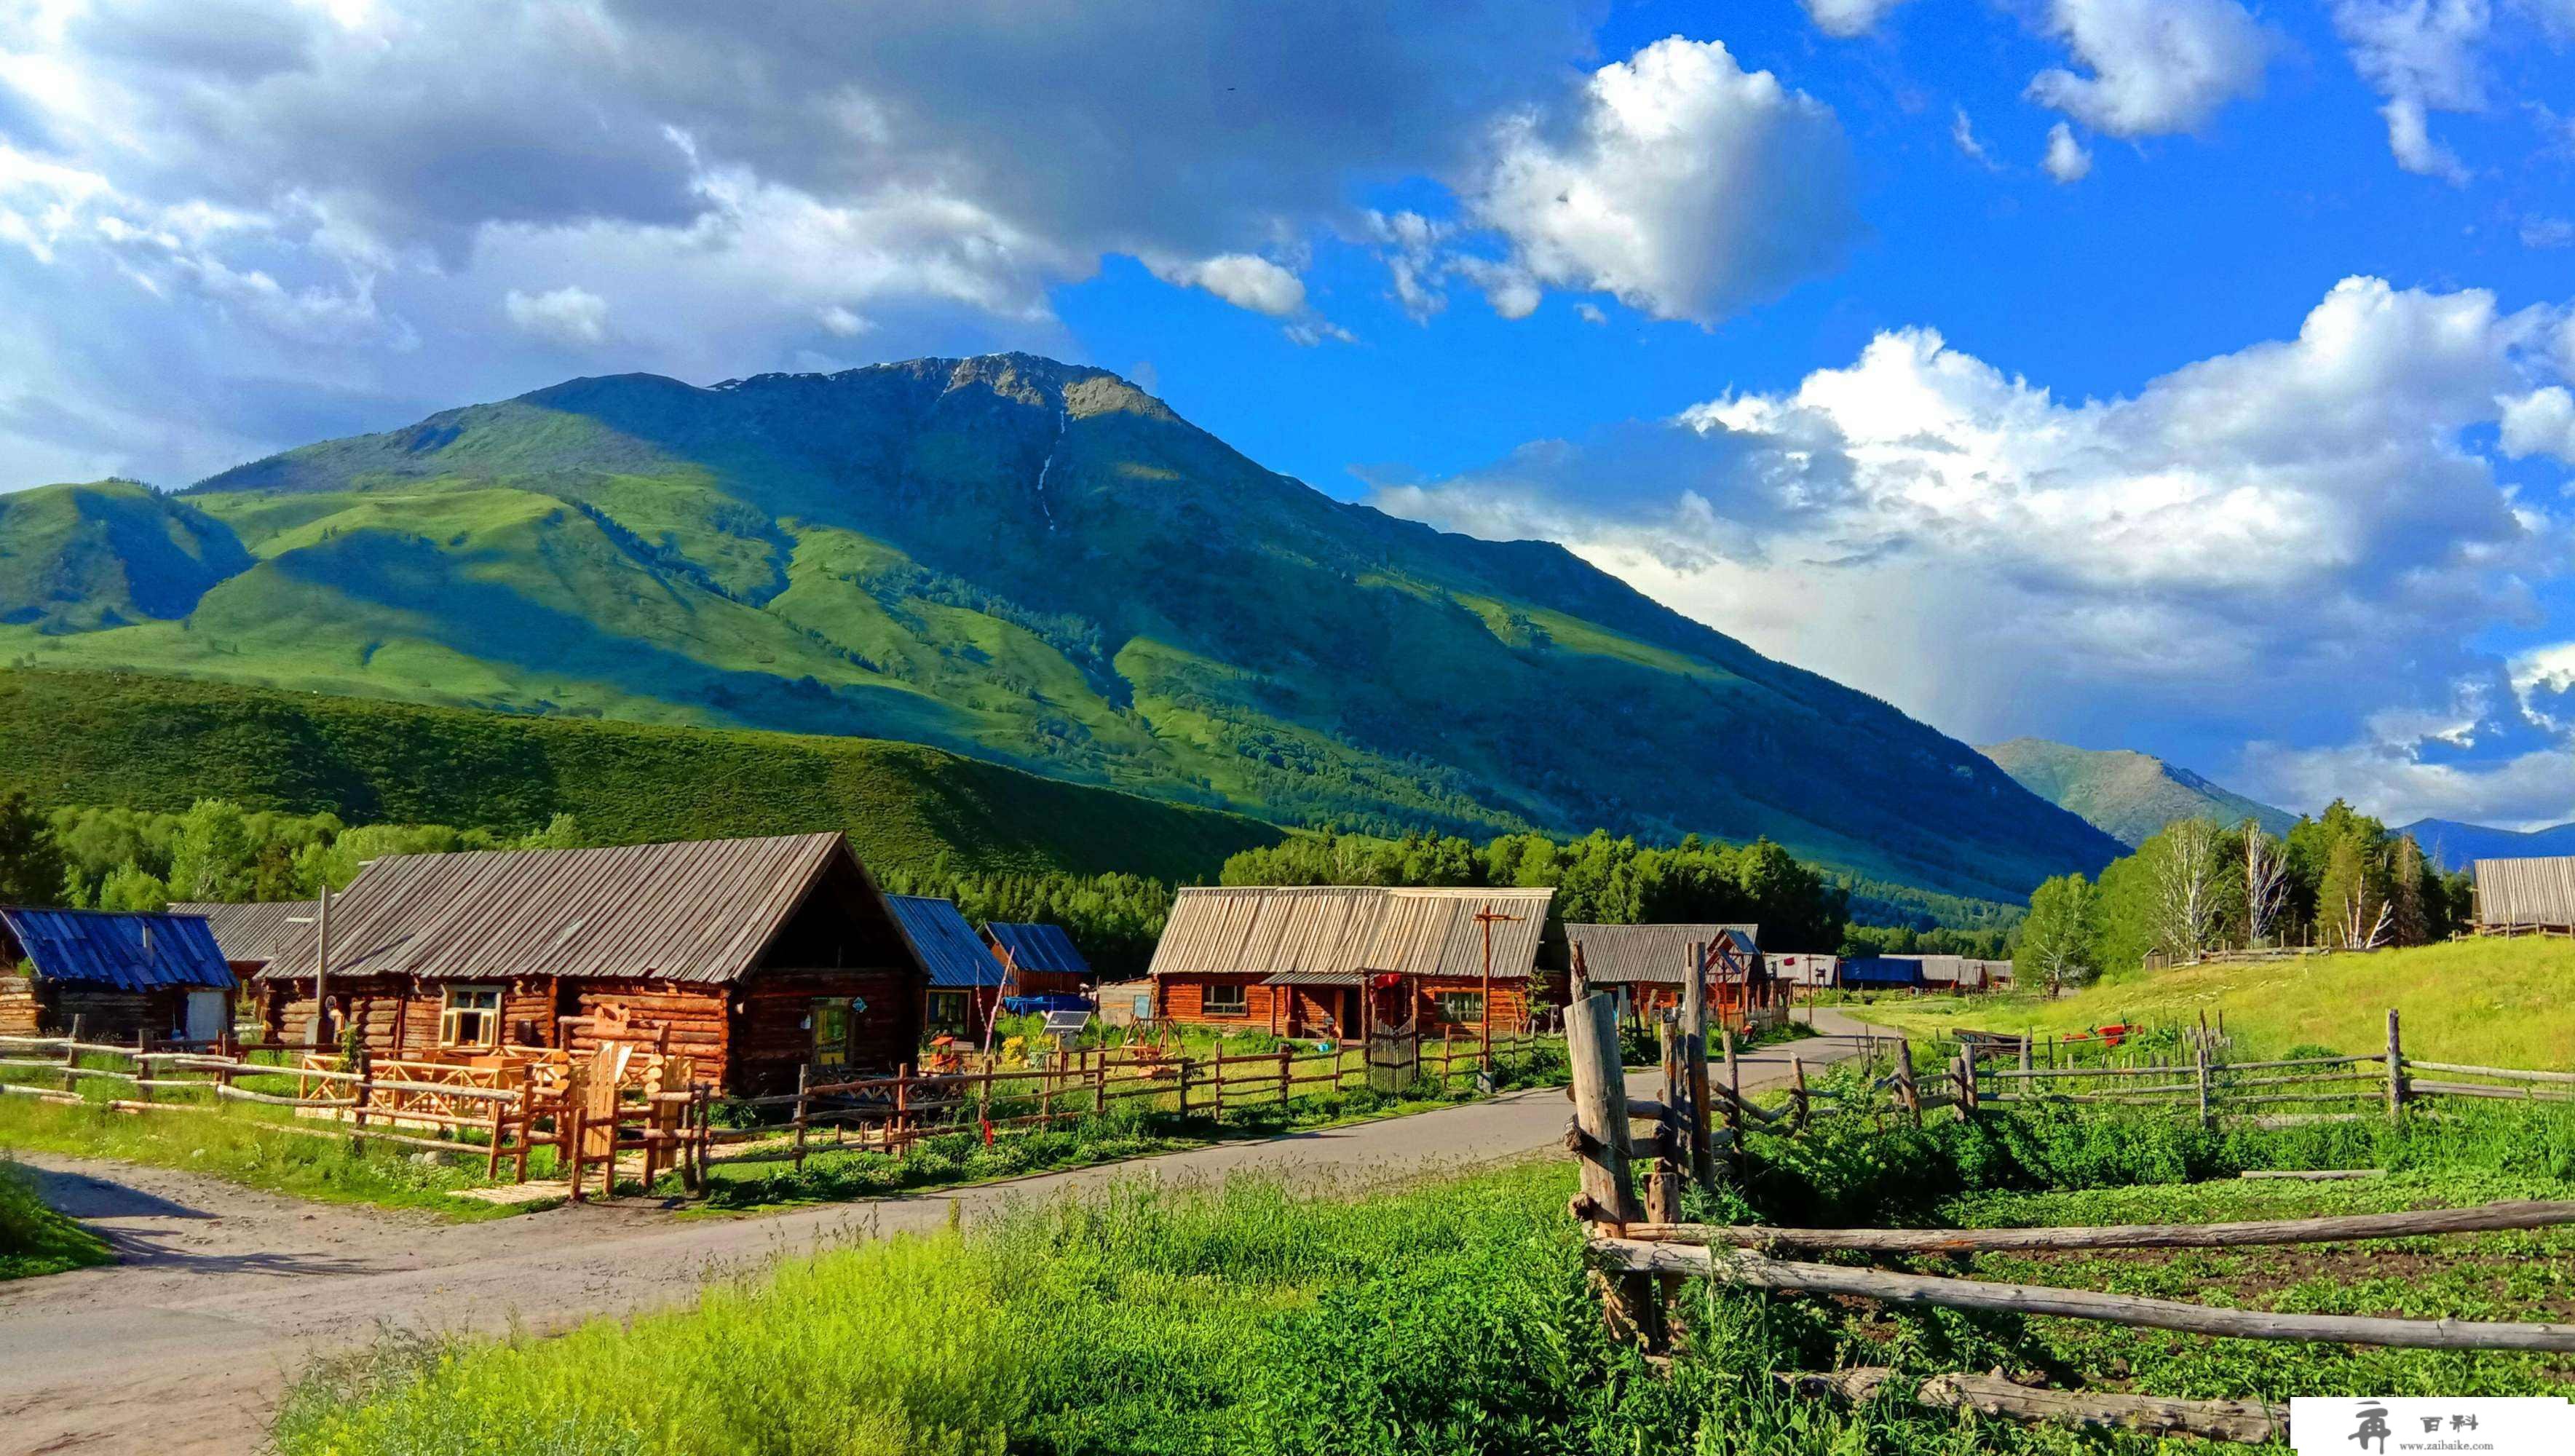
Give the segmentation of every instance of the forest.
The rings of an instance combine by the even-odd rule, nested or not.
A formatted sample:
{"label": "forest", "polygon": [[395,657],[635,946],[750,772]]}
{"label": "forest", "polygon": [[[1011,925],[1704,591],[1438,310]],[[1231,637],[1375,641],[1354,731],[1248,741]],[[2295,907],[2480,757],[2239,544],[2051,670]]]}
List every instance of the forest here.
{"label": "forest", "polygon": [[2081,984],[2107,972],[2138,968],[2151,954],[2180,960],[2208,950],[2303,946],[2361,949],[2444,940],[2464,925],[2471,908],[2469,875],[2442,871],[2412,839],[2337,799],[2319,815],[2303,816],[2283,835],[2272,835],[2250,820],[2229,826],[2207,818],[2179,818],[2104,869],[2096,882],[2076,873],[2048,879],[2035,890],[2014,946],[2015,975],[2023,985]]}

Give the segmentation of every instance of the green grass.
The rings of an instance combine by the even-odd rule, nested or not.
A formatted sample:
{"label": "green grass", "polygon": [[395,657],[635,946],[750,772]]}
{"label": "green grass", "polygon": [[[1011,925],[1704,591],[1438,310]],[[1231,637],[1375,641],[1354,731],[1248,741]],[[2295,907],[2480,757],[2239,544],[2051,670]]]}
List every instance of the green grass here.
{"label": "green grass", "polygon": [[432,822],[515,831],[542,826],[555,812],[574,813],[587,835],[609,842],[844,829],[865,861],[886,867],[926,867],[944,856],[956,871],[1098,873],[1121,870],[1182,882],[1212,878],[1229,854],[1279,841],[1284,832],[1249,819],[1051,779],[918,744],[862,739],[674,728],[427,708],[139,675],[26,671],[0,672],[0,786],[24,785],[41,801],[180,811],[201,796],[296,812],[334,811],[351,822]]}
{"label": "green grass", "polygon": [[1999,1031],[2062,1032],[2121,1022],[2195,1023],[2201,1012],[2220,1017],[2243,1056],[2312,1043],[2354,1053],[2384,1049],[2386,1010],[2399,1009],[2406,1053],[2432,1059],[2530,1069],[2568,1069],[2575,1060],[2575,940],[2533,938],[2465,940],[2357,954],[2320,955],[2269,963],[2217,963],[2118,975],[2052,1002],[2033,990],[1978,997],[1882,998],[1854,1013],[1887,1025],[1935,1035],[1957,1027]]}
{"label": "green grass", "polygon": [[[719,1452],[1233,1453],[1835,1456],[2174,1452],[2203,1448],[2118,1434],[2034,1430],[1884,1401],[1856,1410],[1784,1396],[1769,1372],[1879,1362],[1913,1375],[1999,1368],[2069,1386],[2193,1396],[2568,1393],[2571,1372],[2558,1356],[2369,1349],[2208,1339],[2036,1318],[1907,1311],[1691,1286],[1678,1305],[1685,1341],[1667,1379],[1607,1342],[1563,1204],[1575,1184],[1568,1164],[1555,1160],[1347,1204],[1240,1179],[1219,1192],[1124,1183],[1095,1198],[1026,1205],[967,1230],[878,1241],[712,1287],[690,1311],[588,1325],[561,1339],[389,1346],[317,1369],[289,1401],[276,1432],[286,1453]],[[2137,1116],[2012,1118],[1911,1129],[1892,1139],[1824,1136],[1801,1161],[1763,1137],[1748,1202],[1717,1212],[1782,1219],[1845,1197],[1898,1200],[1871,1219],[1971,1224],[2276,1216],[2575,1191],[2547,1150],[2575,1145],[2561,1117],[2510,1107],[2460,1123],[2278,1134],[2267,1145]],[[1982,1257],[1975,1274],[2270,1308],[2525,1318],[2575,1298],[2575,1234],[2549,1232],[2145,1257]],[[2236,1161],[2340,1160],[2376,1154],[2403,1169],[2382,1184],[2299,1186],[2176,1181]]]}
{"label": "green grass", "polygon": [[[423,1209],[453,1220],[471,1221],[531,1211],[529,1205],[503,1206],[449,1195],[484,1182],[472,1159],[415,1162],[396,1145],[287,1133],[266,1125],[271,1119],[238,1105],[212,1111],[124,1113],[93,1105],[72,1106],[20,1096],[0,1097],[0,1149],[21,1148],[82,1157],[122,1160],[182,1170],[262,1189],[321,1201]],[[539,1149],[539,1169],[551,1152]]]}
{"label": "green grass", "polygon": [[[1009,1130],[987,1144],[975,1128],[925,1138],[899,1157],[811,1139],[804,1168],[772,1160],[719,1161],[710,1165],[709,1209],[736,1211],[873,1197],[1026,1176],[1208,1146],[1225,1141],[1271,1137],[1458,1106],[1475,1099],[1468,1075],[1461,1069],[1444,1092],[1425,1080],[1402,1094],[1381,1094],[1363,1088],[1231,1106],[1220,1115],[1152,1109],[1140,1098],[1115,1105],[1104,1115],[1081,1114],[1053,1128]],[[1496,1091],[1563,1084],[1567,1074],[1560,1050],[1497,1064]],[[1036,1111],[1034,1101],[996,1103],[997,1117]]]}
{"label": "green grass", "polygon": [[0,1159],[0,1282],[37,1276],[111,1261],[114,1255],[103,1241],[78,1223],[42,1202],[30,1177],[18,1165]]}

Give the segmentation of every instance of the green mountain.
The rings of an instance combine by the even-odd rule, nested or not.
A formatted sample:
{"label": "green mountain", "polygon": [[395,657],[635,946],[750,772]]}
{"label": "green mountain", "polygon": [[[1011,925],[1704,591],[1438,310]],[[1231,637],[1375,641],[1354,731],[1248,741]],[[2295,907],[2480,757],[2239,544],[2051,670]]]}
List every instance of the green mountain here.
{"label": "green mountain", "polygon": [[1014,354],[692,386],[648,375],[577,380],[512,401],[445,412],[404,430],[311,446],[212,477],[170,505],[229,531],[247,559],[174,617],[85,621],[65,610],[0,631],[0,654],[54,666],[107,666],[504,712],[903,739],[1158,797],[1371,831],[1613,828],[1649,837],[1770,835],[1805,855],[1873,877],[1964,894],[2014,898],[2045,874],[2103,863],[2118,846],[2020,788],[1974,752],[1864,696],[1771,660],[1660,607],[1551,544],[1475,542],[1336,501],[1256,465],[1117,376]]}
{"label": "green mountain", "polygon": [[1978,749],[2031,792],[2070,811],[2133,848],[2175,819],[2198,816],[2233,825],[2250,816],[2272,833],[2285,833],[2297,815],[2233,792],[2192,771],[2134,750],[2090,750],[2039,738],[2022,737]]}
{"label": "green mountain", "polygon": [[230,529],[202,513],[133,482],[112,481],[0,495],[0,624],[50,633],[78,632],[187,617],[210,588],[254,565]]}
{"label": "green mountain", "polygon": [[928,869],[941,860],[960,873],[1135,872],[1178,882],[1213,879],[1231,854],[1280,843],[1288,834],[1259,820],[1050,778],[912,743],[470,712],[131,674],[23,670],[0,672],[0,789],[25,786],[43,802],[182,811],[198,796],[226,797],[253,809],[336,813],[349,822],[433,822],[516,833],[544,826],[555,813],[575,814],[586,835],[608,843],[843,829],[875,869]]}

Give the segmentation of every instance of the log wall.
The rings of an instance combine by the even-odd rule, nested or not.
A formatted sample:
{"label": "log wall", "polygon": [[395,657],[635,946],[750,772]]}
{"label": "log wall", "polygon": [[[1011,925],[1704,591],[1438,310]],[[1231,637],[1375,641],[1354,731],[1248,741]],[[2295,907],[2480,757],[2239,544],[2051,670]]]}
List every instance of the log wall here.
{"label": "log wall", "polygon": [[43,1010],[32,978],[21,975],[0,975],[0,1035],[35,1036],[43,1033]]}
{"label": "log wall", "polygon": [[[1158,1014],[1174,1021],[1199,1022],[1213,1025],[1269,1027],[1281,1006],[1277,996],[1286,988],[1263,985],[1263,974],[1170,975],[1157,980]],[[1209,1013],[1205,1008],[1205,990],[1210,984],[1239,985],[1246,987],[1246,1010],[1242,1015]]]}

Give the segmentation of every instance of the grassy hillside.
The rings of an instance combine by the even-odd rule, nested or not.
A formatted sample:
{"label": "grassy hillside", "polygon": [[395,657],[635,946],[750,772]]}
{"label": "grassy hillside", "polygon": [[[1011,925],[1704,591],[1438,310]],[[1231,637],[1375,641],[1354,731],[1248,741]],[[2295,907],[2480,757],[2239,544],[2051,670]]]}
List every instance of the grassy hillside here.
{"label": "grassy hillside", "polygon": [[762,732],[710,730],[445,710],[132,675],[21,670],[0,672],[0,786],[26,786],[40,801],[179,810],[199,796],[222,796],[255,808],[335,812],[353,822],[434,822],[515,830],[537,827],[558,811],[576,814],[586,833],[613,842],[843,828],[866,860],[889,868],[925,865],[945,851],[955,868],[988,871],[1130,871],[1178,881],[1212,877],[1229,854],[1279,841],[1284,831],[1244,817],[1058,781],[911,743]]}
{"label": "grassy hillside", "polygon": [[132,482],[110,481],[90,485],[49,487],[0,496],[0,624],[46,635],[99,630],[152,621],[185,618],[213,585],[250,567],[250,559],[230,530],[198,510]]}
{"label": "grassy hillside", "polygon": [[2263,964],[2213,964],[2120,975],[2051,1003],[2032,992],[1964,999],[1883,1000],[1865,1009],[1867,1019],[1933,1033],[1956,1027],[2059,1032],[2134,1020],[2194,1021],[2201,1011],[2223,1018],[2240,1046],[2262,1053],[2310,1042],[2357,1054],[2384,1048],[2386,1010],[2399,1009],[2407,1052],[2428,1058],[2532,1069],[2575,1069],[2575,942],[2559,939],[2474,940]]}
{"label": "grassy hillside", "polygon": [[2192,771],[2134,750],[2091,750],[2025,736],[1978,749],[2031,792],[2082,817],[2086,821],[2133,848],[2177,818],[2206,817],[2228,825],[2252,817],[2272,833],[2284,833],[2297,816],[2225,788]]}
{"label": "grassy hillside", "polygon": [[[1483,836],[1522,829],[1774,839],[1806,857],[1879,881],[2014,900],[2045,875],[2107,862],[2116,842],[2027,793],[1986,759],[1871,698],[1752,652],[1545,544],[1475,542],[1336,501],[1259,467],[1116,376],[1016,355],[910,362],[823,376],[766,376],[705,389],[643,375],[577,380],[515,400],[448,411],[401,431],[311,446],[215,476],[171,504],[244,554],[178,611],[129,612],[101,585],[98,611],[0,625],[0,658],[66,668],[125,668],[287,689],[539,715],[905,739],[1075,780],[1301,824]],[[0,525],[0,547],[24,552],[33,573],[91,579],[42,533]],[[49,488],[31,508],[56,513],[84,488]]]}

